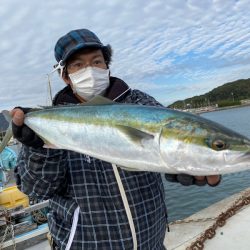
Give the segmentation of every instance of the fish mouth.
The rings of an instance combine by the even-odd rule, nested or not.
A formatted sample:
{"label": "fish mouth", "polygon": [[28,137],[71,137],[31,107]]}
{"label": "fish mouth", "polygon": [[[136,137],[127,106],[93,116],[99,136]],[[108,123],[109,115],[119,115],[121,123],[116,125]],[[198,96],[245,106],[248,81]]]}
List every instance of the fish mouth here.
{"label": "fish mouth", "polygon": [[250,164],[250,152],[246,152],[245,155],[244,153],[242,157],[241,158],[245,161],[243,162],[248,161]]}
{"label": "fish mouth", "polygon": [[[246,138],[243,140],[244,145],[245,143],[250,149],[250,139]],[[249,153],[250,153],[250,152],[249,151]]]}
{"label": "fish mouth", "polygon": [[224,159],[225,163],[230,164],[246,163],[246,162],[250,164],[250,151],[248,151],[244,153],[240,153],[240,155],[237,151],[237,153],[228,153],[224,154]]}

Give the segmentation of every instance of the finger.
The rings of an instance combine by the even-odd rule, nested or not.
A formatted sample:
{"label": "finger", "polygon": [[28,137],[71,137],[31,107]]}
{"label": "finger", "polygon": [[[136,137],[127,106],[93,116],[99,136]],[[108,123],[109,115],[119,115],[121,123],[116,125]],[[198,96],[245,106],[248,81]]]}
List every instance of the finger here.
{"label": "finger", "polygon": [[217,185],[220,181],[221,180],[221,176],[219,175],[210,175],[212,176],[207,176],[206,179],[207,179],[207,183],[212,186],[213,186]]}
{"label": "finger", "polygon": [[18,126],[22,126],[24,122],[24,112],[20,109],[14,109],[13,112],[13,123]]}
{"label": "finger", "polygon": [[194,184],[194,177],[190,175],[184,174],[178,174],[177,177],[178,182],[185,186],[189,186]]}
{"label": "finger", "polygon": [[206,180],[205,176],[194,176],[195,180],[194,183],[199,186],[203,186],[207,184],[207,180]]}
{"label": "finger", "polygon": [[195,179],[199,181],[203,181],[206,177],[204,176],[194,176]]}
{"label": "finger", "polygon": [[177,179],[177,175],[175,174],[165,174],[165,179],[170,182],[178,182]]}

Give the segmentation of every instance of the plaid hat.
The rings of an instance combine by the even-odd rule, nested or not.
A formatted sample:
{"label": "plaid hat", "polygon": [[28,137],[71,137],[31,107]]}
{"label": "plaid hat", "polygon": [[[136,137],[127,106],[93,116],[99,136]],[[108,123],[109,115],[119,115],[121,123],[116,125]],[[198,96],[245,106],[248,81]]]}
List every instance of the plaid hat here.
{"label": "plaid hat", "polygon": [[95,47],[100,48],[104,47],[104,46],[99,39],[94,33],[89,30],[85,29],[79,29],[77,30],[73,30],[68,33],[60,38],[57,42],[55,46],[54,52],[57,62],[61,62],[62,65],[64,65],[66,60],[68,59],[70,55],[71,55],[78,50],[82,48],[91,47]]}

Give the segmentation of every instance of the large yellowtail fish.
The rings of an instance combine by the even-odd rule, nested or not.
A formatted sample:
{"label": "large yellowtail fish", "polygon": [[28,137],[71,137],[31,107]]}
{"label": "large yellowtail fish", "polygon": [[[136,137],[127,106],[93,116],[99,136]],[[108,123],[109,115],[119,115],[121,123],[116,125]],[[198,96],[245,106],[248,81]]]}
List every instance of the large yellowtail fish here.
{"label": "large yellowtail fish", "polygon": [[70,150],[89,155],[133,171],[148,171],[168,173],[184,173],[194,175],[214,175],[240,171],[250,169],[250,140],[243,136],[210,120],[188,113],[157,107],[115,103],[101,97],[97,97],[92,101],[84,105],[59,106],[26,113],[24,123],[43,139],[47,147]]}

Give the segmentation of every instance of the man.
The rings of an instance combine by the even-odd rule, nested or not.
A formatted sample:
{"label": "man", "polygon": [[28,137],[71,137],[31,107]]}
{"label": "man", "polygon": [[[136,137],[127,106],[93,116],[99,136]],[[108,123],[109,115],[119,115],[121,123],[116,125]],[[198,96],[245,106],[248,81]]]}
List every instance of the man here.
{"label": "man", "polygon": [[[13,122],[13,132],[16,138],[23,143],[16,172],[19,178],[21,190],[30,196],[40,199],[50,199],[50,210],[48,214],[48,221],[51,234],[54,241],[54,248],[63,249],[104,249],[123,250],[137,249],[146,250],[157,250],[164,249],[163,243],[167,222],[167,215],[164,200],[164,191],[160,174],[148,172],[129,172],[113,166],[109,163],[76,152],[43,148],[43,141],[38,137],[27,126],[23,125],[24,113],[28,111],[22,107],[12,110]],[[120,79],[110,76],[109,68],[112,55],[112,51],[110,45],[104,46],[95,34],[88,30],[83,29],[71,31],[59,39],[55,47],[55,57],[58,63],[57,68],[67,86],[56,95],[53,102],[54,105],[75,104],[87,102],[96,95],[102,95],[119,103],[132,103],[140,105],[147,105],[162,106],[154,98],[138,90],[131,90],[127,84]],[[219,177],[199,177],[199,183],[207,182],[211,185],[219,183]],[[184,176],[189,181],[184,183],[195,182],[194,177]],[[180,176],[171,176],[172,181],[178,180]]]}

